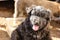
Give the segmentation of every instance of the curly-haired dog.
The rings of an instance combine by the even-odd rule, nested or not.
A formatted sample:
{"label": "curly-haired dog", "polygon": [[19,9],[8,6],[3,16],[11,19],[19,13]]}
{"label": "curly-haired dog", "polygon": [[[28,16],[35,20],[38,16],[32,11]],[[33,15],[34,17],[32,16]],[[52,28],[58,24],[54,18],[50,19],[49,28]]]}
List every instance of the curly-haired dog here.
{"label": "curly-haired dog", "polygon": [[11,36],[11,40],[51,40],[50,35],[50,33],[48,29],[47,30],[48,26],[47,26],[51,18],[51,14],[50,16],[51,12],[49,10],[44,8],[45,7],[39,6],[33,6],[31,7],[27,7],[26,10],[28,14],[28,16],[25,20],[25,21],[20,24],[16,30],[14,30]]}

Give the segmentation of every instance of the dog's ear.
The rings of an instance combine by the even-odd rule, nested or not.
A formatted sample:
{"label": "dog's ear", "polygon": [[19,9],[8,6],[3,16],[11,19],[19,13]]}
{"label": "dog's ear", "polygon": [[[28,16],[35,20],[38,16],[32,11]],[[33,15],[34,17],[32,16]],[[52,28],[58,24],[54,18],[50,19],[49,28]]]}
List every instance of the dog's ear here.
{"label": "dog's ear", "polygon": [[52,11],[49,9],[47,9],[48,16],[47,16],[50,21],[51,21],[52,17]]}
{"label": "dog's ear", "polygon": [[31,12],[36,5],[33,5],[29,7],[26,7],[26,11],[27,15],[31,15]]}
{"label": "dog's ear", "polygon": [[27,15],[31,15],[31,13],[32,9],[30,7],[26,7],[26,11]]}

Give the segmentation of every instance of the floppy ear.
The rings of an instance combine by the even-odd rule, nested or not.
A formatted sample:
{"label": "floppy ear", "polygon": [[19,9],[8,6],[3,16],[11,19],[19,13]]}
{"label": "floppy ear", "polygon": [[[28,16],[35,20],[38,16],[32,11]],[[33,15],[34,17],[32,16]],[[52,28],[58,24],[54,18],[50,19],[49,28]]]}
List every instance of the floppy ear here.
{"label": "floppy ear", "polygon": [[47,9],[48,17],[50,22],[52,19],[52,13],[50,9]]}
{"label": "floppy ear", "polygon": [[36,5],[33,5],[29,7],[26,7],[26,11],[28,15],[31,15],[31,12]]}
{"label": "floppy ear", "polygon": [[32,9],[30,7],[26,7],[26,11],[27,15],[31,15],[31,13]]}

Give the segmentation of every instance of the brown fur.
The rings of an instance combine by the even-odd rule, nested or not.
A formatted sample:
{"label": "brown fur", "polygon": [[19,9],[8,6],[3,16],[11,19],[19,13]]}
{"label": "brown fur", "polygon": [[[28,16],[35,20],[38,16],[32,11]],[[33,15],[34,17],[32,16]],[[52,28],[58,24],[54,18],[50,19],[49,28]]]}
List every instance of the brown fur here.
{"label": "brown fur", "polygon": [[59,6],[59,4],[55,2],[47,1],[45,1],[41,0],[43,1],[39,0],[23,0],[21,1],[22,0],[18,1],[18,13],[21,14],[26,14],[25,8],[32,5],[38,5],[43,6],[50,9],[50,11],[51,9],[53,14],[59,12],[60,11]]}

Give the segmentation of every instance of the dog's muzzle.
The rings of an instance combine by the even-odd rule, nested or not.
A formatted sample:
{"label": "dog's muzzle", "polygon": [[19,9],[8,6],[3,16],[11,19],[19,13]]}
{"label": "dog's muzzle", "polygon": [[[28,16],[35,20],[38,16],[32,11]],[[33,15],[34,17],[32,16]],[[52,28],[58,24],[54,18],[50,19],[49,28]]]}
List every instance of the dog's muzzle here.
{"label": "dog's muzzle", "polygon": [[33,15],[32,14],[30,18],[30,22],[31,22],[33,26],[32,29],[35,31],[39,30],[39,28],[40,28],[44,25],[46,25],[46,20],[43,18]]}

